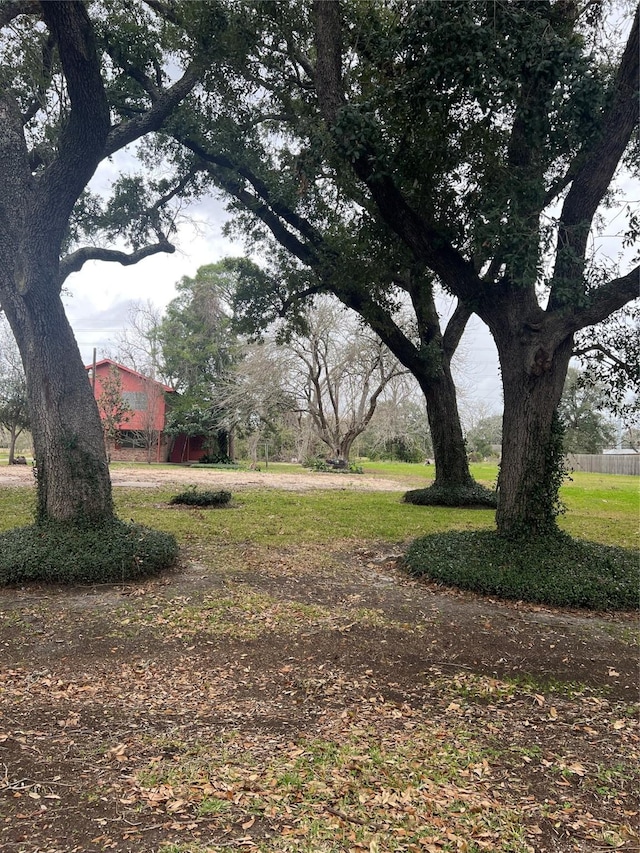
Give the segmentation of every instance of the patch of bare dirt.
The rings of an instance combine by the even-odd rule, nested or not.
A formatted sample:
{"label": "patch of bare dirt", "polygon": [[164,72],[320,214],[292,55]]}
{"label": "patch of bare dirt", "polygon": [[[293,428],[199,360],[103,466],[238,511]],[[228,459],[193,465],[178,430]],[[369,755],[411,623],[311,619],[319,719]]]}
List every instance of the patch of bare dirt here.
{"label": "patch of bare dirt", "polygon": [[[166,849],[203,853],[238,848],[310,852],[322,849],[408,853],[495,850],[517,853],[599,853],[605,849],[638,850],[640,738],[638,723],[637,619],[629,614],[590,614],[496,601],[406,577],[399,567],[401,547],[338,541],[329,551],[305,546],[282,548],[216,546],[215,555],[185,552],[180,568],[146,584],[67,589],[45,586],[0,591],[0,850],[21,853],[159,853]],[[151,467],[114,468],[113,485],[135,487],[200,485],[214,488],[343,489],[403,490],[407,485],[369,476]],[[34,482],[30,468],[1,468],[0,484]],[[348,756],[341,765],[333,753],[328,770],[314,763],[314,743]],[[371,755],[390,756],[377,770]]]}
{"label": "patch of bare dirt", "polygon": [[[0,591],[0,849],[22,853],[161,851],[168,842],[201,852],[228,848],[314,850],[304,832],[330,830],[344,850],[405,850],[402,834],[418,820],[431,827],[420,850],[504,850],[508,812],[519,816],[523,839],[509,850],[539,853],[637,849],[639,734],[633,703],[638,694],[637,652],[630,639],[635,626],[632,616],[591,615],[497,602],[407,579],[397,567],[398,552],[388,547],[340,545],[320,556],[302,549],[246,549],[244,570],[232,573],[193,561],[158,580],[141,585],[68,589],[44,587]],[[451,758],[456,773],[419,788],[382,775],[377,783],[358,781],[363,811],[348,793],[364,767],[353,744],[372,740],[378,747],[413,756],[406,769]],[[317,741],[355,750],[353,762],[322,782],[322,796],[307,795],[321,783],[322,767],[308,770],[307,788],[290,789],[293,770]],[[470,742],[477,755],[460,764]]]}
{"label": "patch of bare dirt", "polygon": [[[211,488],[270,488],[297,491],[329,489],[338,489],[362,491],[404,491],[407,487],[405,483],[367,474],[312,472],[308,474],[277,472],[268,469],[254,470],[228,470],[182,466],[169,467],[147,466],[118,467],[111,470],[111,480],[114,487],[123,486],[130,488],[148,488],[178,485],[195,485]],[[0,468],[0,485],[31,485],[35,483],[32,467],[19,465]]]}

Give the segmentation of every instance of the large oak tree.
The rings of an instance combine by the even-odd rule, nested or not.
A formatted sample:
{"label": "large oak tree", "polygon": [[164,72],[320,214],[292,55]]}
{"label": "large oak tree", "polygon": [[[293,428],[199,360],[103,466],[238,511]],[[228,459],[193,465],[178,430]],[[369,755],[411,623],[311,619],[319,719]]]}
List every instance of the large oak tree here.
{"label": "large oak tree", "polygon": [[638,127],[638,9],[622,52],[611,58],[597,42],[599,4],[582,4],[569,0],[531,3],[455,2],[401,3],[315,2],[317,62],[313,82],[322,115],[338,149],[390,228],[462,303],[473,309],[488,324],[498,348],[504,388],[503,454],[499,484],[498,529],[505,536],[554,530],[558,480],[553,425],[577,330],[600,322],[638,294],[638,267],[612,277],[588,262],[590,232]]}
{"label": "large oak tree", "polygon": [[[59,294],[67,276],[92,258],[131,264],[155,252],[174,251],[162,226],[161,192],[142,225],[124,212],[123,200],[134,195],[135,186],[125,184],[117,199],[103,209],[85,192],[100,163],[158,128],[197,82],[204,68],[203,53],[211,60],[211,41],[223,18],[216,18],[217,4],[208,4],[198,9],[212,25],[199,27],[200,42],[191,41],[186,51],[174,48],[169,72],[158,45],[168,36],[167,22],[154,25],[152,12],[141,6],[134,11],[78,2],[35,2],[31,0],[1,0],[0,17],[0,301],[17,341],[26,375],[38,480],[38,517],[57,520],[108,519],[113,515],[111,489],[98,410]],[[134,248],[130,253],[77,242],[84,230],[94,234],[101,229],[108,239],[122,234]],[[141,62],[140,45],[145,43],[145,66],[154,69],[153,85],[133,91],[129,84],[132,61]],[[164,200],[174,191],[164,184]]]}
{"label": "large oak tree", "polygon": [[162,144],[154,146],[153,156],[169,156],[178,175],[198,175],[199,191],[224,190],[239,232],[272,261],[268,275],[247,277],[235,305],[244,318],[243,331],[255,330],[279,316],[295,317],[318,294],[331,293],[363,318],[404,366],[415,376],[424,394],[433,438],[437,490],[455,490],[462,501],[495,500],[493,495],[478,488],[470,475],[450,363],[472,310],[461,304],[443,332],[434,296],[432,274],[416,261],[356,185],[349,166],[336,157],[317,106],[314,90],[313,30],[308,5],[246,3],[234,5],[238,17],[237,40],[244,40],[243,59],[230,57],[234,75],[209,74],[207,84],[194,93],[166,126]]}

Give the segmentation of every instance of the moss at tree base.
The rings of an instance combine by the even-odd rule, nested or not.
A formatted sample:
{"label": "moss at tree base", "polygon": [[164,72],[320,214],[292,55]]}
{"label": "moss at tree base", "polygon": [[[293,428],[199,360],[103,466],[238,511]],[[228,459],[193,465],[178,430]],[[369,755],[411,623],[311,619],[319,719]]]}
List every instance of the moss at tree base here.
{"label": "moss at tree base", "polygon": [[404,559],[405,568],[414,576],[422,576],[453,586],[492,596],[558,606],[605,610],[633,610],[639,607],[637,554],[629,550],[574,539],[563,533],[527,539],[508,540],[491,531],[437,533],[417,540],[410,547]]}
{"label": "moss at tree base", "polygon": [[113,519],[101,524],[91,525],[49,521],[11,530],[0,535],[0,584],[5,585],[32,582],[48,582],[68,584],[83,583],[112,583],[134,581],[158,573],[174,564],[178,554],[178,544],[172,535],[136,524]]}
{"label": "moss at tree base", "polygon": [[491,508],[496,510],[497,504],[497,493],[475,482],[473,485],[452,487],[433,485],[427,488],[412,490],[405,493],[403,497],[403,502],[424,506],[473,507]]}

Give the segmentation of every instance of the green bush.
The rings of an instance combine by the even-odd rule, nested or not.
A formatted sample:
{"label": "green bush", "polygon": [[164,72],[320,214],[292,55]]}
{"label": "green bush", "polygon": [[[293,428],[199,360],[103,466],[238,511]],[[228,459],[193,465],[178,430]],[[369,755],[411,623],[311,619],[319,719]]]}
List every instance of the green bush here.
{"label": "green bush", "polygon": [[445,487],[433,485],[429,487],[409,491],[404,494],[403,502],[425,506],[469,507],[497,508],[497,493],[475,482],[472,486],[464,487]]}
{"label": "green bush", "polygon": [[159,572],[175,563],[178,553],[178,544],[172,535],[136,524],[114,519],[100,525],[81,525],[65,522],[46,522],[10,530],[0,535],[0,584],[5,585],[36,581],[63,583],[109,583],[133,581]]}
{"label": "green bush", "polygon": [[232,466],[234,465],[234,460],[226,454],[222,453],[206,453],[199,459],[199,463],[205,465],[217,465],[225,467]]}
{"label": "green bush", "polygon": [[227,505],[230,501],[232,496],[230,492],[223,490],[215,491],[209,490],[199,491],[196,486],[190,486],[184,491],[176,495],[170,499],[169,503],[173,505],[179,504],[202,507],[221,506]]}
{"label": "green bush", "polygon": [[639,604],[637,555],[633,551],[573,539],[563,533],[528,539],[507,540],[490,531],[437,533],[417,540],[410,547],[404,559],[405,568],[415,576],[422,576],[461,588],[488,595],[558,606],[586,608],[596,610],[628,610],[637,608]]}
{"label": "green bush", "polygon": [[364,474],[363,468],[355,463],[343,464],[338,464],[337,462],[318,457],[305,460],[302,466],[317,472],[344,473],[349,473]]}

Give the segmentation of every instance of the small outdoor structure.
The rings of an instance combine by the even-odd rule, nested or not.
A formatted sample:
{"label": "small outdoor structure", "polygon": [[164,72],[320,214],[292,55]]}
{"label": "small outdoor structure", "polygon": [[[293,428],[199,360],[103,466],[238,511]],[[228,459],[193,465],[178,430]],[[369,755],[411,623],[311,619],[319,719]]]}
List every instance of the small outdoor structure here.
{"label": "small outdoor structure", "polygon": [[175,438],[172,443],[169,457],[169,461],[175,463],[196,462],[202,459],[207,453],[207,446],[206,448],[207,437],[203,435],[198,435],[190,436],[184,433],[180,433]]}

